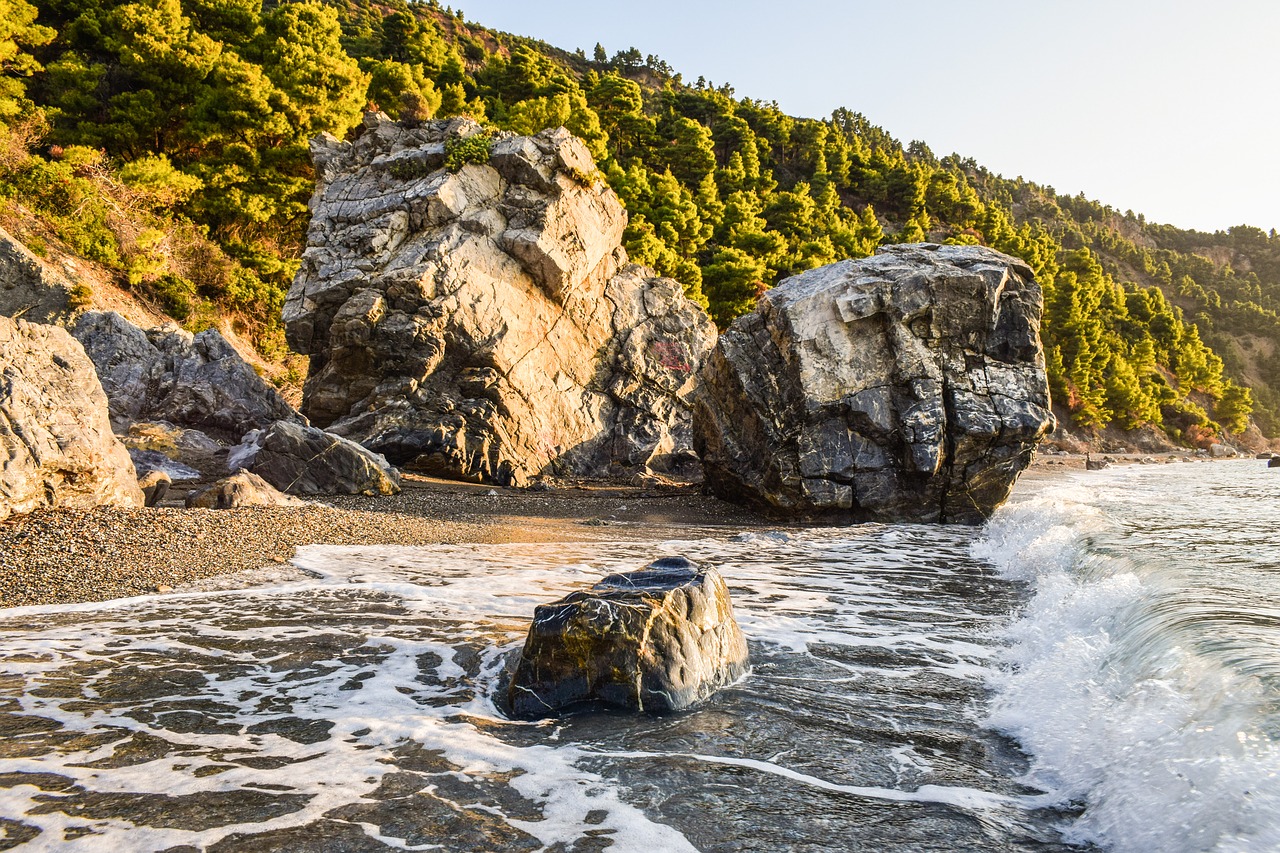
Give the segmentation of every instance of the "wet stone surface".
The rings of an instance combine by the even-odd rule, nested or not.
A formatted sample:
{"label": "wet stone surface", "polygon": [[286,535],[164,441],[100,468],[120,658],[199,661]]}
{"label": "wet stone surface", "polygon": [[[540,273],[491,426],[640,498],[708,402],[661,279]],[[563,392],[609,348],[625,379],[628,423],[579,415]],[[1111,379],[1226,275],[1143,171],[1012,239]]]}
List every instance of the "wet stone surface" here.
{"label": "wet stone surface", "polygon": [[727,586],[715,568],[702,567],[682,557],[667,557],[637,571],[609,575],[587,590],[577,591],[556,602],[538,607],[506,695],[508,710],[518,718],[535,719],[586,707],[605,707],[660,713],[689,709],[747,673],[748,646],[734,618]]}
{"label": "wet stone surface", "polygon": [[[297,561],[318,578],[258,591],[173,595],[116,605],[0,612],[0,843],[21,850],[377,851],[435,844],[450,850],[663,851],[1067,851],[1055,828],[1064,817],[1018,781],[1027,763],[1011,744],[981,728],[985,677],[999,649],[991,634],[1016,604],[1021,591],[969,557],[970,530],[870,525],[848,530],[733,537],[733,530],[690,530],[685,541],[392,548],[306,548]],[[735,614],[750,647],[753,671],[691,711],[666,715],[603,712],[530,723],[504,718],[493,702],[507,658],[522,646],[533,607],[652,560],[655,553],[680,553],[719,570],[733,591]]]}

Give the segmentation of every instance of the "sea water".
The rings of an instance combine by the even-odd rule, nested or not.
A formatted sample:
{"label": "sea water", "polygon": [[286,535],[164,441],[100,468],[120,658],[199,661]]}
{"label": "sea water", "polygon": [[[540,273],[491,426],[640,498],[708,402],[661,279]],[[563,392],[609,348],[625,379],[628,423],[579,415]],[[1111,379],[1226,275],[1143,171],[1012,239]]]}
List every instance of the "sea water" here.
{"label": "sea water", "polygon": [[[0,846],[29,850],[343,850],[761,851],[1280,850],[1280,543],[1280,472],[1241,462],[1136,467],[1025,483],[985,528],[878,525],[814,529],[671,529],[669,541],[631,537],[551,545],[304,548],[293,561],[307,577],[253,590],[151,596],[109,604],[0,610]],[[537,723],[507,721],[492,702],[502,669],[522,641],[534,605],[672,553],[717,566],[727,580],[752,654],[752,672],[697,710],[659,717],[597,712]]]}

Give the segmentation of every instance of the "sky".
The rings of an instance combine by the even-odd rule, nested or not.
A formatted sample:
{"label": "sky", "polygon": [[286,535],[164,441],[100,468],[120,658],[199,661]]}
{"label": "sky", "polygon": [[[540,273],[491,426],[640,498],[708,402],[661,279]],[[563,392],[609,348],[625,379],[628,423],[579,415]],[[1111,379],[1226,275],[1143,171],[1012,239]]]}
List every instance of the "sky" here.
{"label": "sky", "polygon": [[1277,0],[965,0],[875,0],[789,0],[785,2],[664,0],[441,0],[460,4],[466,19],[590,55],[597,41],[611,54],[632,46],[664,59],[690,83],[700,77],[734,86],[736,96],[773,101],[791,115],[823,119],[841,105],[865,115],[904,143],[923,139],[938,156],[957,152],[1006,177],[1016,176],[1147,216],[1148,220],[1211,232],[1240,224],[1280,230],[1280,4]]}

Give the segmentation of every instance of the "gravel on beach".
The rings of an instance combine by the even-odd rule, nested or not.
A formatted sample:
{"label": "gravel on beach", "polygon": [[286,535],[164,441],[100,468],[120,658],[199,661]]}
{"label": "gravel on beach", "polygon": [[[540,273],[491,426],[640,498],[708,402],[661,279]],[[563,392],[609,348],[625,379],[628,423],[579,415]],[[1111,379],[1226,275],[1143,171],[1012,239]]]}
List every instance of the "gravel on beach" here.
{"label": "gravel on beach", "polygon": [[225,574],[286,564],[297,546],[312,544],[357,545],[410,545],[562,540],[598,536],[657,536],[674,524],[751,526],[762,521],[744,510],[701,495],[694,489],[657,490],[573,487],[544,492],[508,490],[406,477],[404,492],[394,497],[325,497],[324,502],[298,507],[263,507],[211,510],[164,506],[151,509],[94,508],[44,510],[0,522],[0,607],[98,601],[164,591]]}

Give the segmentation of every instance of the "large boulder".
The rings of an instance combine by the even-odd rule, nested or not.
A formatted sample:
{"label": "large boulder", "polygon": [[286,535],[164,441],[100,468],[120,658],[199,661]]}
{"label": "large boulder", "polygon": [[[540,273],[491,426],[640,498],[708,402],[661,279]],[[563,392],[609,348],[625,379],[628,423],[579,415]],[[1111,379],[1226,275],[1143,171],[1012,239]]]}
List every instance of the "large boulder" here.
{"label": "large boulder", "polygon": [[92,365],[79,344],[64,329],[14,320],[0,315],[0,519],[42,507],[143,506],[143,497],[127,450],[112,433],[106,399]]}
{"label": "large boulder", "polygon": [[246,435],[242,444],[231,450],[227,467],[250,471],[284,492],[300,495],[341,494],[392,495],[400,492],[400,474],[384,458],[351,441],[316,428],[287,421],[280,421],[265,430],[255,430]]}
{"label": "large boulder", "polygon": [[248,430],[266,427],[278,420],[305,421],[280,394],[249,365],[215,328],[194,335],[172,325],[144,331],[115,312],[87,312],[79,317],[72,332],[92,359],[110,403],[112,420],[121,429],[135,421],[164,421],[174,425],[239,438]]}
{"label": "large boulder", "polygon": [[507,688],[507,705],[513,717],[538,718],[577,708],[599,706],[658,713],[687,709],[745,674],[749,663],[746,641],[734,618],[727,588],[719,572],[678,557],[662,559],[639,571],[607,576],[588,590],[575,592],[554,603],[538,606],[520,657]]}
{"label": "large boulder", "polygon": [[978,523],[1006,499],[1018,474],[1028,465],[1035,445],[1054,425],[1039,334],[1042,294],[1024,262],[982,247],[915,244],[884,247],[873,257],[842,262],[793,276],[762,296],[755,310],[732,323],[704,367],[695,407],[695,430],[710,492],[779,516],[864,520]]}
{"label": "large boulder", "polygon": [[302,410],[314,424],[370,447],[398,466],[440,475],[518,486],[541,472],[597,474],[614,464],[675,472],[692,459],[691,415],[686,400],[698,367],[714,342],[714,328],[676,283],[629,264],[620,243],[627,219],[619,200],[600,177],[585,146],[562,128],[527,137],[499,134],[488,142],[488,155],[452,171],[444,167],[447,152],[463,144],[483,153],[486,144],[479,126],[463,118],[406,126],[371,114],[360,137],[348,144],[324,134],[312,144],[318,179],[306,252],[283,311],[290,346],[311,357]]}

